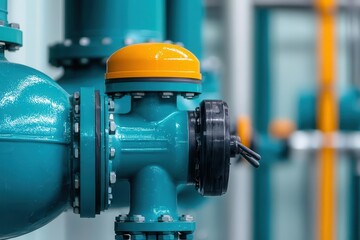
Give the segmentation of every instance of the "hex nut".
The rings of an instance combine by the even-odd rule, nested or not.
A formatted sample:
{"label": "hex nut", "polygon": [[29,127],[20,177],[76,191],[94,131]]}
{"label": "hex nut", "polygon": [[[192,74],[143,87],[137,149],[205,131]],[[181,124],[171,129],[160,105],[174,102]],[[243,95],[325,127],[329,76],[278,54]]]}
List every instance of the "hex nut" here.
{"label": "hex nut", "polygon": [[182,215],[180,218],[181,221],[189,222],[193,222],[194,218],[193,216],[189,215]]}
{"label": "hex nut", "polygon": [[116,183],[116,173],[112,171],[111,173],[110,171],[110,183],[112,184]]}
{"label": "hex nut", "polygon": [[172,222],[173,220],[173,218],[169,215],[162,215],[159,219],[160,222]]}
{"label": "hex nut", "polygon": [[114,147],[110,147],[109,154],[111,159],[113,159],[115,156],[116,151]]}
{"label": "hex nut", "polygon": [[130,220],[135,222],[137,223],[141,223],[145,222],[145,217],[141,215],[132,215],[134,216],[130,217]]}

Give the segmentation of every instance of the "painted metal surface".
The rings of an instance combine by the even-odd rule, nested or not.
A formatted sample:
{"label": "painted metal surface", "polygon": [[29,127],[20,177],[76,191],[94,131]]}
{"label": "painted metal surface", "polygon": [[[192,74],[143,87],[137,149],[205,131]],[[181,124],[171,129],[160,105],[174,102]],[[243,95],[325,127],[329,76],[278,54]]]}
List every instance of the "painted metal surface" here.
{"label": "painted metal surface", "polygon": [[70,118],[70,105],[68,95],[50,78],[34,69],[22,65],[6,62],[1,48],[0,77],[2,83],[0,87],[0,177],[0,196],[0,209],[2,213],[0,219],[0,239],[18,236],[39,228],[55,218],[67,208],[69,199],[69,168]]}

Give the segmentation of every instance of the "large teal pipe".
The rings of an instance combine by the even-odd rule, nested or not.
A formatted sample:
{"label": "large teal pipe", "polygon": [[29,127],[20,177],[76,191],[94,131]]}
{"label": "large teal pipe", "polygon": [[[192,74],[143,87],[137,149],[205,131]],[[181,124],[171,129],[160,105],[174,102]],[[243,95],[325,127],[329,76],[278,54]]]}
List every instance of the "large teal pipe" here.
{"label": "large teal pipe", "polygon": [[[271,95],[270,52],[270,15],[269,10],[260,8],[255,9],[255,38],[254,78],[254,104],[255,108],[254,115],[254,127],[261,139],[267,139],[268,135],[268,128],[271,118]],[[262,149],[258,149],[263,156],[262,162],[262,166],[259,170],[254,172],[254,189],[253,196],[254,202],[253,215],[253,236],[254,240],[271,240],[271,198],[270,194],[271,178],[271,156],[271,152],[267,152]]]}
{"label": "large teal pipe", "polygon": [[132,32],[152,32],[160,38],[164,37],[160,35],[165,32],[164,30],[165,24],[163,16],[164,12],[164,1],[162,0],[104,0],[101,1],[97,0],[65,0],[65,38],[72,39],[78,39],[83,37],[87,37],[93,39],[101,39],[107,37],[118,39],[122,39],[123,38]]}
{"label": "large teal pipe", "polygon": [[98,59],[102,60],[107,58],[118,49],[129,44],[153,41],[163,41],[165,36],[165,0],[97,0],[80,0],[76,1],[70,0],[65,0],[65,41],[55,45],[50,48],[50,62],[56,66],[66,66],[87,63],[89,60]]}
{"label": "large teal pipe", "polygon": [[203,0],[167,0],[167,33],[166,38],[174,42],[179,42],[183,44],[185,48],[189,49],[193,53],[195,54],[198,59],[202,59],[202,28],[204,12]]}
{"label": "large teal pipe", "polygon": [[0,87],[0,194],[0,240],[18,236],[39,228],[52,220],[67,208],[69,202],[70,174],[69,160],[70,128],[70,106],[68,94],[63,90],[51,79],[37,70],[21,65],[7,62],[4,56],[4,48],[0,46],[0,78],[2,83]]}

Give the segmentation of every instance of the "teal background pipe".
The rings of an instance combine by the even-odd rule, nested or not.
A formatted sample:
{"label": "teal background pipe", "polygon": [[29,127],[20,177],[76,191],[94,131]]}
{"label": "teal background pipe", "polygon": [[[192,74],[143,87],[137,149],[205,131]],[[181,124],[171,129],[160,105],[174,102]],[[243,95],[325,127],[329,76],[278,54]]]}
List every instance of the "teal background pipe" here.
{"label": "teal background pipe", "polygon": [[64,69],[64,74],[58,79],[57,83],[69,93],[73,93],[77,91],[82,87],[93,87],[103,92],[104,90],[104,80],[105,64],[98,62],[92,62],[84,66],[79,65],[71,66],[66,66]]}
{"label": "teal background pipe", "polygon": [[164,0],[125,0],[121,1],[113,0],[102,0],[104,1],[92,0],[88,1],[84,0],[75,1],[69,0],[65,0],[65,41],[51,47],[49,55],[51,63],[56,66],[67,65],[71,64],[74,59],[82,59],[79,63],[93,59],[105,59],[118,49],[126,45],[143,42],[154,41],[163,41],[165,34],[165,7]]}
{"label": "teal background pipe", "polygon": [[69,176],[70,112],[69,95],[63,90],[50,78],[37,70],[21,65],[8,62],[4,57],[4,48],[0,47],[0,78],[2,83],[0,87],[0,194],[0,240],[21,235],[41,227],[52,220],[65,210],[69,202]]}
{"label": "teal background pipe", "polygon": [[102,40],[103,38],[110,37],[115,41],[124,39],[134,33],[140,33],[140,35],[145,33],[158,39],[162,39],[165,25],[163,16],[164,8],[164,0],[121,0],[123,1],[113,0],[98,1],[80,0],[76,1],[70,0],[65,0],[65,38],[76,40],[86,36],[92,40]]}
{"label": "teal background pipe", "polygon": [[[255,106],[254,111],[254,129],[261,139],[268,139],[268,129],[271,119],[271,83],[270,60],[270,14],[269,10],[261,8],[255,8],[254,31],[255,48],[254,67],[254,97],[253,101]],[[253,173],[254,186],[253,193],[253,233],[253,240],[271,240],[271,181],[271,152],[267,151],[263,147],[256,150],[258,150],[263,157],[262,160],[262,167]]]}
{"label": "teal background pipe", "polygon": [[204,16],[204,12],[205,7],[202,0],[169,0],[166,2],[167,16],[167,23],[166,38],[176,43],[178,42],[183,44],[185,48],[189,49],[198,59],[202,60],[203,55],[202,46],[202,32],[203,27],[202,27]]}
{"label": "teal background pipe", "polygon": [[[359,227],[360,221],[360,176],[358,171],[359,163],[359,158],[358,154],[354,153],[350,153],[349,156],[351,171],[350,177],[349,196],[349,209],[347,213],[349,217],[348,234],[347,239],[360,239],[360,231]],[[346,92],[340,99],[339,109],[340,113],[339,115],[340,117],[339,127],[341,131],[349,132],[358,131],[360,130],[360,109],[358,103],[360,97],[360,93],[357,86],[353,84],[351,89]]]}

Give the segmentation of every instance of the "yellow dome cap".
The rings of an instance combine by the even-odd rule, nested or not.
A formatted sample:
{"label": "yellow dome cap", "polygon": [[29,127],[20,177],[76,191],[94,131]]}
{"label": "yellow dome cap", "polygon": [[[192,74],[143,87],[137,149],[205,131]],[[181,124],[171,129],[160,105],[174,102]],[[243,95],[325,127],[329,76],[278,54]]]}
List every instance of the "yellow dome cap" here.
{"label": "yellow dome cap", "polygon": [[143,43],[141,44],[136,44],[127,46],[117,51],[111,55],[107,62],[107,68],[105,76],[107,80],[111,79],[132,78],[185,78],[201,80],[200,66],[200,62],[191,52],[184,48],[177,45],[162,43]]}

